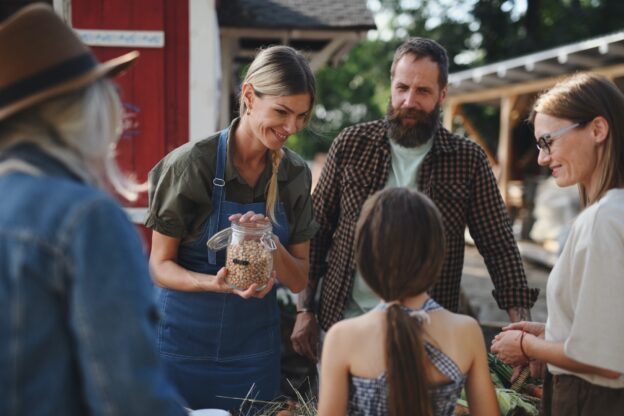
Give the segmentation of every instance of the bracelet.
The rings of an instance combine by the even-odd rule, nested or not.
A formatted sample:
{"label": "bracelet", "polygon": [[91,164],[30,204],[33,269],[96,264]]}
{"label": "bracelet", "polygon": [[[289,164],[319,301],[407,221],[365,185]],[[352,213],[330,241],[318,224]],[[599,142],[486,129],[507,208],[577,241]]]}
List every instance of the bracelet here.
{"label": "bracelet", "polygon": [[297,309],[296,314],[303,313],[313,313],[313,311],[311,309],[303,308],[298,310]]}
{"label": "bracelet", "polygon": [[523,341],[524,337],[527,332],[523,330],[520,339],[520,349],[522,354],[527,361],[533,361],[526,353],[523,347]]}

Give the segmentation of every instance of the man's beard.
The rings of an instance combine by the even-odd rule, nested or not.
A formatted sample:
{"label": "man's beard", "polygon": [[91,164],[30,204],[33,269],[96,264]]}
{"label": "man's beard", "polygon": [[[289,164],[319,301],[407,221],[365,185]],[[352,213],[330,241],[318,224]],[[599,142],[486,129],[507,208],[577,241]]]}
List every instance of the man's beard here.
{"label": "man's beard", "polygon": [[[429,113],[425,111],[413,109],[397,110],[394,109],[391,102],[389,102],[387,110],[386,118],[388,122],[388,137],[401,146],[411,148],[419,146],[424,144],[431,139],[437,130],[439,125],[440,105],[436,104],[435,108]],[[412,118],[416,123],[409,125],[404,125],[402,122],[403,118]]]}

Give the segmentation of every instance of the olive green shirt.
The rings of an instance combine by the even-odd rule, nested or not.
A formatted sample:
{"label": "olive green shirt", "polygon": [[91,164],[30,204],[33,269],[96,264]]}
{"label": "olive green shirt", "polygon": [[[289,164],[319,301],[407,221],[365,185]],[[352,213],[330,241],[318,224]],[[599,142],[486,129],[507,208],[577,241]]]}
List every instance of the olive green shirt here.
{"label": "olive green shirt", "polygon": [[[165,235],[181,239],[182,244],[187,244],[199,239],[212,211],[212,199],[213,181],[216,171],[216,158],[219,132],[205,139],[187,143],[171,152],[149,172],[149,207],[145,226]],[[299,155],[284,147],[284,155],[278,169],[279,200],[283,203],[289,226],[289,244],[296,244],[310,240],[316,233],[318,226],[313,217],[310,192],[311,188],[311,172],[306,162]],[[225,199],[232,202],[246,204],[266,201],[266,191],[272,172],[270,154],[268,151],[266,166],[254,187],[249,186],[237,171],[232,161],[230,146],[232,134],[238,123],[238,118],[232,122],[229,131],[225,172]]]}

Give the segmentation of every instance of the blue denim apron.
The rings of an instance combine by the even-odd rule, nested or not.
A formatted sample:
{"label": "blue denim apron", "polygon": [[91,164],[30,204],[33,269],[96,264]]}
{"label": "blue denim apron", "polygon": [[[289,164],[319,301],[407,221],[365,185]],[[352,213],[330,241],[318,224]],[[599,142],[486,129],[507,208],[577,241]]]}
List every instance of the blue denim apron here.
{"label": "blue denim apron", "polygon": [[[259,400],[272,400],[279,394],[280,378],[280,330],[279,315],[275,287],[262,299],[243,299],[237,295],[211,292],[184,292],[168,289],[159,289],[158,302],[162,317],[158,330],[158,349],[165,363],[168,375],[190,407],[194,409],[203,408],[238,409],[254,384],[250,397]],[[189,245],[180,245],[178,252],[178,265],[192,271],[216,275],[217,271],[225,265],[225,249],[217,253],[207,251],[206,242],[215,233],[230,226],[229,215],[250,211],[265,214],[265,202],[241,204],[224,200],[225,190],[224,176],[228,133],[227,129],[220,133],[217,154],[217,166],[212,199],[213,211],[199,240]],[[277,224],[272,227],[283,245],[288,245],[288,224],[283,205],[280,201],[276,209]]]}

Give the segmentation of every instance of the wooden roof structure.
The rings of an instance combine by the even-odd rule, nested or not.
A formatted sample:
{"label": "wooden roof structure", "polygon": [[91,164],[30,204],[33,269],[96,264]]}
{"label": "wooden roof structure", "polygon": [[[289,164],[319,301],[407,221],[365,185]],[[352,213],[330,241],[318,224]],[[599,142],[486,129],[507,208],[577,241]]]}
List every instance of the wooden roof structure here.
{"label": "wooden roof structure", "polygon": [[[328,62],[335,64],[371,30],[376,28],[372,12],[367,7],[365,0],[219,0],[217,4],[222,65],[222,78],[223,92],[230,90],[231,94],[222,93],[220,108],[231,108],[231,103],[238,87],[237,71],[240,65],[251,61],[260,47],[279,44],[289,45],[305,53],[309,57],[312,70],[316,71]],[[226,126],[231,116],[222,111],[220,123],[221,127]]]}
{"label": "wooden roof structure", "polygon": [[[624,30],[618,32],[479,67],[455,73],[449,75],[449,90],[444,109],[444,126],[451,130],[454,122],[461,123],[470,136],[484,148],[491,163],[499,168],[499,183],[504,200],[509,204],[509,192],[510,170],[513,156],[512,149],[512,131],[529,111],[539,93],[553,86],[563,77],[578,72],[591,72],[604,75],[618,83],[618,78],[624,77]],[[462,110],[462,105],[475,103],[488,104],[500,107],[500,124],[497,154],[493,154],[476,128]]]}

